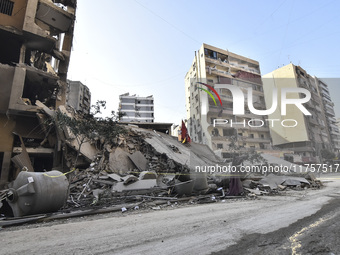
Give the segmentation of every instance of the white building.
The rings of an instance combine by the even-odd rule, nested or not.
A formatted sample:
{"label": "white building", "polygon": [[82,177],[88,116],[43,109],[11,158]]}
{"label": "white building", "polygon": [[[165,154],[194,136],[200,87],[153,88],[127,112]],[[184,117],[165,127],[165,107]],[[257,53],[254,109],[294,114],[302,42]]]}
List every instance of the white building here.
{"label": "white building", "polygon": [[139,97],[135,95],[129,95],[129,93],[124,94],[119,96],[120,101],[119,106],[119,112],[124,115],[120,117],[120,122],[154,122],[154,99],[152,95],[147,97]]}

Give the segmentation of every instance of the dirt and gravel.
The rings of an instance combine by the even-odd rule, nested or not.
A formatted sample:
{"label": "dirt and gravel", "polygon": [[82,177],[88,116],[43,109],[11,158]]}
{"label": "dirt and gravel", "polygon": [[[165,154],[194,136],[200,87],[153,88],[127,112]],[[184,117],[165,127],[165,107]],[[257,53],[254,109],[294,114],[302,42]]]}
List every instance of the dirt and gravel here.
{"label": "dirt and gravel", "polygon": [[339,202],[340,190],[340,181],[337,176],[328,176],[329,180],[324,188],[320,190],[289,191],[283,196],[264,196],[255,200],[227,201],[202,205],[174,206],[150,211],[134,211],[123,213],[114,213],[92,217],[88,217],[43,224],[35,224],[0,230],[0,254],[209,254],[213,253],[222,254],[340,254],[336,247],[339,230],[337,222],[339,217],[337,206]]}

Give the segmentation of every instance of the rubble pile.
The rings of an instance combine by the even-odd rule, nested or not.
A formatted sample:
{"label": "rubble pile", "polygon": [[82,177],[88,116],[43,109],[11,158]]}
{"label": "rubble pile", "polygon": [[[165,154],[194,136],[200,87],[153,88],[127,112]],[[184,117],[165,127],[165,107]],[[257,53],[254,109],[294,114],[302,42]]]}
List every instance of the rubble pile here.
{"label": "rubble pile", "polygon": [[[195,150],[171,138],[174,144],[169,140],[163,140],[162,135],[156,132],[133,128],[127,128],[127,132],[117,137],[114,145],[107,145],[96,155],[88,168],[84,170],[77,169],[69,176],[70,184],[70,194],[66,208],[81,207],[111,206],[128,202],[147,201],[160,199],[196,196],[202,195],[200,199],[192,200],[198,202],[206,201],[210,202],[234,196],[230,191],[230,175],[214,173],[204,176],[208,185],[203,193],[195,191],[195,180],[190,172],[190,166],[182,163],[176,156],[185,156],[185,150]],[[307,188],[320,188],[321,184],[312,174],[298,175],[291,176],[270,174],[266,176],[262,174],[238,175],[241,182],[242,191],[236,194],[253,198],[260,195],[268,195],[277,194],[282,191],[290,189],[300,190]],[[163,143],[161,148],[149,140],[153,138],[160,139]],[[169,151],[167,154],[161,151],[165,149]]]}
{"label": "rubble pile", "polygon": [[[189,173],[189,169],[169,158],[166,154],[157,152],[150,144],[146,143],[144,139],[151,136],[150,135],[129,129],[127,133],[118,137],[115,142],[117,147],[106,145],[104,149],[96,155],[93,161],[87,169],[83,170],[77,169],[69,176],[70,182],[70,195],[68,201],[68,207],[75,207],[99,206],[103,205],[108,206],[126,202],[127,198],[132,195],[149,195],[153,197],[173,194],[177,190],[174,182],[179,182],[178,179],[184,179],[179,175],[184,175]],[[179,149],[173,145],[168,147],[175,153],[180,153]]]}
{"label": "rubble pile", "polygon": [[306,174],[295,174],[295,176],[280,175],[270,174],[266,176],[256,176],[252,175],[248,176],[242,183],[244,188],[248,195],[252,196],[261,195],[270,195],[277,194],[282,191],[286,191],[290,189],[293,190],[302,190],[310,188],[317,189],[321,189],[322,185],[321,181],[316,179],[316,178],[311,172]]}

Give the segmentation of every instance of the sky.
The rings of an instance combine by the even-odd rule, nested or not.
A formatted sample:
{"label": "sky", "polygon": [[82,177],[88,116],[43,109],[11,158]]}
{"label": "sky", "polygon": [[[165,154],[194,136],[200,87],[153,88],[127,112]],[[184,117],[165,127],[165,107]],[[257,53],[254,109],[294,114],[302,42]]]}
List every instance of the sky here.
{"label": "sky", "polygon": [[184,78],[192,63],[196,51],[205,43],[259,61],[262,75],[290,63],[299,65],[311,75],[323,79],[327,79],[337,117],[340,117],[340,1],[336,0],[276,0],[238,1],[222,0],[170,0],[79,0],[76,13],[76,23],[68,79],[81,82],[90,88],[93,105],[98,100],[106,100],[108,109],[102,113],[108,116],[112,110],[117,112],[120,94],[128,93],[143,97],[154,95],[155,122],[163,122],[180,124],[181,120],[186,118]]}

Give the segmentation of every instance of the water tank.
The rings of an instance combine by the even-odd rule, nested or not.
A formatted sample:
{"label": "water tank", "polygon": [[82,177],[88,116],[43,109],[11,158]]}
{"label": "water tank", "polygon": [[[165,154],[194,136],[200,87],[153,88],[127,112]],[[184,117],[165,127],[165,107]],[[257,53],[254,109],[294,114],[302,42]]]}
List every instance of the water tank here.
{"label": "water tank", "polygon": [[9,184],[10,193],[7,200],[12,209],[14,216],[17,217],[28,215],[54,212],[60,209],[66,201],[68,196],[68,188],[69,184],[67,178],[59,171],[54,170],[47,172],[27,172],[23,171],[19,173],[15,181]]}

